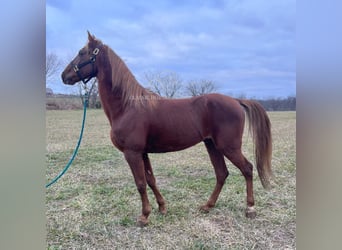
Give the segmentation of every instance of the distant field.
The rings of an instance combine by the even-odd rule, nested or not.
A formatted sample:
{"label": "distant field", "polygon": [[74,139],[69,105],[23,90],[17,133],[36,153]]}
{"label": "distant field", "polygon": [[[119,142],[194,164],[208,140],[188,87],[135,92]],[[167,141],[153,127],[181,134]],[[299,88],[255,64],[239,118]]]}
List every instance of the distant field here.
{"label": "distant field", "polygon": [[[122,154],[112,146],[109,136],[109,124],[102,110],[88,110],[85,131],[79,153],[69,171],[55,184],[46,190],[47,249],[295,249],[296,213],[296,112],[270,112],[273,137],[273,170],[276,177],[274,188],[269,191],[263,189],[254,168],[254,188],[257,216],[254,220],[246,219],[244,213],[246,202],[245,181],[237,168],[227,161],[230,174],[218,200],[216,207],[207,214],[201,213],[197,208],[207,200],[215,185],[215,176],[204,145],[200,144],[180,152],[150,155],[151,161],[160,190],[167,202],[169,213],[165,216],[160,215],[152,192],[149,189],[149,196],[153,209],[148,227],[138,228],[135,223],[141,211],[141,202],[128,166]],[[82,110],[46,111],[46,146],[47,182],[61,171],[69,159],[77,141],[82,119]],[[250,160],[254,162],[252,140],[245,131],[244,153]]]}

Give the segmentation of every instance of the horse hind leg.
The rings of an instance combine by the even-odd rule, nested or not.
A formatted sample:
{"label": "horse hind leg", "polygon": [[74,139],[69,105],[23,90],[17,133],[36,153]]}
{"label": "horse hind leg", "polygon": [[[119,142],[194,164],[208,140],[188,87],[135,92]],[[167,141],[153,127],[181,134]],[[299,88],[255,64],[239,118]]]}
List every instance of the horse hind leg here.
{"label": "horse hind leg", "polygon": [[217,200],[224,184],[227,177],[228,177],[229,173],[227,167],[225,163],[223,154],[217,149],[212,140],[209,139],[204,141],[206,147],[212,164],[213,165],[216,177],[216,184],[214,190],[208,200],[204,205],[200,207],[200,210],[205,212],[209,212],[210,209],[215,206]]}
{"label": "horse hind leg", "polygon": [[224,155],[237,167],[238,167],[244,177],[246,182],[247,200],[247,206],[245,215],[249,218],[255,218],[256,216],[256,211],[254,207],[253,183],[253,166],[243,155],[241,151],[241,149],[232,150],[228,149],[230,150],[224,150]]}
{"label": "horse hind leg", "polygon": [[156,182],[151,165],[148,155],[146,153],[142,155],[144,156],[143,157],[145,170],[145,174],[147,182],[149,186],[152,190],[154,194],[156,199],[159,206],[159,212],[164,215],[165,215],[167,211],[166,207],[166,203],[158,188],[156,184]]}

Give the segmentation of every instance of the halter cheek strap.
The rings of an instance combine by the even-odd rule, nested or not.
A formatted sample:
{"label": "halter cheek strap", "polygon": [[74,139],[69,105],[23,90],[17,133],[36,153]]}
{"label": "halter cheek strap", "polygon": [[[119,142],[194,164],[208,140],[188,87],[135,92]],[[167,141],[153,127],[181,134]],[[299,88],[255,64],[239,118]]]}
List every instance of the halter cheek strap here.
{"label": "halter cheek strap", "polygon": [[[73,69],[78,76],[82,81],[84,84],[88,82],[95,74],[95,66],[94,64],[96,60],[96,56],[98,55],[99,51],[98,47],[97,49],[96,47],[93,51],[92,55],[91,55],[89,60],[73,66]],[[83,77],[80,71],[80,69],[81,69],[87,65],[90,64],[92,65],[92,70],[91,74],[87,77]]]}

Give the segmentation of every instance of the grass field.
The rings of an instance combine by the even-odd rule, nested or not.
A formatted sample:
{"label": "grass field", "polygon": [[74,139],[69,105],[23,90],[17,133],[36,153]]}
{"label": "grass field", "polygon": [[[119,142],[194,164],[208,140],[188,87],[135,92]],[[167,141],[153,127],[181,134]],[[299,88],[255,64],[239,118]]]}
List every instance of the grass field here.
{"label": "grass field", "polygon": [[[55,184],[46,190],[47,249],[263,249],[296,249],[296,209],[296,112],[269,112],[272,124],[273,142],[273,169],[275,176],[274,187],[269,191],[264,190],[254,168],[254,190],[257,213],[257,217],[253,220],[245,218],[244,212],[246,205],[245,180],[237,168],[227,161],[230,174],[215,207],[207,214],[199,212],[198,207],[206,202],[214,187],[215,181],[214,172],[203,144],[199,144],[189,149],[179,152],[163,154],[151,154],[150,158],[160,190],[167,202],[168,212],[166,216],[160,215],[152,192],[149,189],[149,197],[153,208],[148,226],[143,228],[136,227],[136,219],[141,211],[141,202],[128,166],[122,154],[112,146],[109,136],[109,124],[102,110],[88,110],[84,137],[77,157],[68,172]],[[69,159],[78,139],[82,116],[82,111],[46,111],[46,146],[47,182],[61,171]],[[254,161],[252,140],[246,131],[244,141],[244,153],[250,161]]]}

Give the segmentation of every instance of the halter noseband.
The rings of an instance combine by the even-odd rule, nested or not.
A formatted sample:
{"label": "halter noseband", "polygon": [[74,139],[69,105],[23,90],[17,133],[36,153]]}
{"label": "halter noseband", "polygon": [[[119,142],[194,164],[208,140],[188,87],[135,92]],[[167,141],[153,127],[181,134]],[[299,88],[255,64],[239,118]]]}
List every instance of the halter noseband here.
{"label": "halter noseband", "polygon": [[[78,76],[82,81],[84,84],[88,82],[95,74],[95,69],[94,64],[97,56],[99,52],[99,49],[97,48],[96,47],[93,51],[92,55],[91,55],[89,60],[79,64],[73,66],[73,69]],[[93,65],[92,66],[92,72],[88,78],[87,77],[83,77],[80,71],[80,69],[84,67],[89,64]]]}

